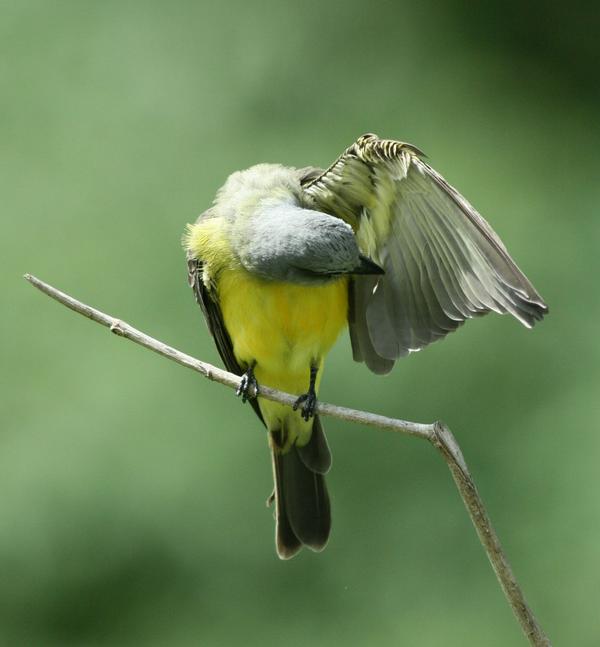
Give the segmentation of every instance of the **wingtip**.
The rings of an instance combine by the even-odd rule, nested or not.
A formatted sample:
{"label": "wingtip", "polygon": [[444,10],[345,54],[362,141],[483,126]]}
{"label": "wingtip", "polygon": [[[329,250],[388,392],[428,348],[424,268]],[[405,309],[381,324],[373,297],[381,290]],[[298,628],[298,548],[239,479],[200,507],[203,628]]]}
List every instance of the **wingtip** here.
{"label": "wingtip", "polygon": [[521,296],[522,292],[520,290],[517,296],[520,296],[520,305],[517,301],[517,305],[521,306],[519,309],[522,314],[526,315],[528,328],[532,328],[537,322],[542,320],[549,312],[549,308],[542,298],[536,292],[532,295]]}
{"label": "wingtip", "polygon": [[536,303],[534,307],[537,315],[534,321],[542,321],[550,312],[549,308],[543,301],[540,303]]}

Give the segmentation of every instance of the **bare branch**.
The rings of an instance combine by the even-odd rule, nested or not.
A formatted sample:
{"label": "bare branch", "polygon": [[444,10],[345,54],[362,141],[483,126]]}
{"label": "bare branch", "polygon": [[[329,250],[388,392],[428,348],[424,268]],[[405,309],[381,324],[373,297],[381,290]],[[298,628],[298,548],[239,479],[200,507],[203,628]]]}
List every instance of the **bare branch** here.
{"label": "bare branch", "polygon": [[[319,402],[317,408],[318,414],[381,429],[399,432],[428,440],[441,454],[446,462],[503,591],[530,644],[539,647],[550,647],[551,643],[527,604],[477,490],[459,446],[451,431],[441,422],[426,424],[391,418],[372,413]],[[106,327],[115,334],[130,340],[201,374],[211,380],[235,389],[239,385],[240,377],[192,357],[149,336],[126,323],[79,301],[27,273],[24,278],[38,289],[69,308]],[[297,400],[295,396],[261,385],[259,397],[291,406]]]}

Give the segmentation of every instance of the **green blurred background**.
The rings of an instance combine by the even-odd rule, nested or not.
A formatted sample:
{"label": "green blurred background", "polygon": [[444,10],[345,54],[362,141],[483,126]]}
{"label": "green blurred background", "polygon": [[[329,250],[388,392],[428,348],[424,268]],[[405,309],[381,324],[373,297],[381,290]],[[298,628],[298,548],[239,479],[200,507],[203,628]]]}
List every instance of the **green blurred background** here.
{"label": "green blurred background", "polygon": [[423,422],[443,418],[455,432],[531,605],[556,645],[600,645],[599,404],[598,279],[600,94],[597,72],[597,9],[551,3],[413,3],[227,2],[51,2],[22,0],[0,4],[0,157],[2,289],[0,487],[0,645],[392,645],[525,645],[442,460],[423,442],[327,420],[335,460],[329,479],[334,505],[334,530],[327,551],[281,562],[274,555],[272,514],[263,505],[272,485],[265,434],[251,411],[229,391],[112,335],[35,292],[20,276],[27,271],[197,357],[220,362],[188,286],[180,238],[185,224],[207,207],[228,173],[262,161],[326,165],[365,130],[414,143],[427,152],[431,162],[483,212],[550,305],[551,316],[531,332],[507,317],[492,316],[470,323],[456,335],[400,362],[392,375],[380,379],[352,362],[346,335],[332,353],[321,391],[324,400]]}

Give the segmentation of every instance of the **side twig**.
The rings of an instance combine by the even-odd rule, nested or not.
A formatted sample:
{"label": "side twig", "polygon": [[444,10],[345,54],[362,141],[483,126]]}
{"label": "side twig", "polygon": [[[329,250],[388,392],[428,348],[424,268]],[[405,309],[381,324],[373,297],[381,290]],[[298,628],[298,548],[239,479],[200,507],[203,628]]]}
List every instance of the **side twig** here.
{"label": "side twig", "polygon": [[[502,589],[530,644],[539,647],[550,647],[551,644],[527,603],[493,527],[458,444],[450,429],[440,422],[425,424],[391,418],[372,413],[320,402],[316,408],[320,416],[328,416],[385,430],[400,432],[427,440],[439,451],[446,462]],[[240,380],[238,376],[201,361],[149,336],[126,323],[79,301],[27,273],[24,278],[35,287],[60,303],[94,321],[109,328],[111,332],[132,341],[197,372],[209,379],[234,389],[238,387]],[[291,406],[297,400],[295,396],[261,385],[259,397]]]}

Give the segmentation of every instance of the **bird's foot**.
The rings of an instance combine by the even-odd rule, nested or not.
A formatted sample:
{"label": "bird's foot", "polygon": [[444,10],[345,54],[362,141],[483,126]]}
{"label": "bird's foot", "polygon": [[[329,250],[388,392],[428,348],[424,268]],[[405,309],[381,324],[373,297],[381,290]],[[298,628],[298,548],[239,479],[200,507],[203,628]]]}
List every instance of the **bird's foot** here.
{"label": "bird's foot", "polygon": [[257,397],[259,390],[257,381],[254,375],[253,367],[249,367],[245,373],[241,377],[240,383],[236,391],[236,396],[241,396],[243,404],[249,399],[253,399]]}
{"label": "bird's foot", "polygon": [[296,410],[301,407],[301,413],[303,420],[308,421],[315,414],[317,403],[317,397],[314,389],[309,389],[309,392],[298,397],[293,406],[293,410]]}

